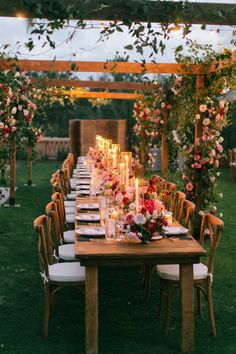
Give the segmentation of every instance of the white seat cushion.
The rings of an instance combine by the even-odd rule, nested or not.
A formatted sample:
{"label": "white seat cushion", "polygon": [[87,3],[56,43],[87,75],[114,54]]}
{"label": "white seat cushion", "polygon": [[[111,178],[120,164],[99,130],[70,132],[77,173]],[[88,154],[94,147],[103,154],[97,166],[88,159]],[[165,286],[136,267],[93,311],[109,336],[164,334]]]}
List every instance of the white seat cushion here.
{"label": "white seat cushion", "polygon": [[67,230],[69,231],[64,231],[64,242],[67,243],[75,243],[75,239],[74,230]]}
{"label": "white seat cushion", "polygon": [[[158,274],[161,278],[169,280],[174,280],[178,281],[179,279],[179,265],[177,264],[171,264],[169,265],[157,265],[156,268]],[[207,278],[208,273],[208,269],[207,266],[201,263],[197,264],[194,264],[193,266],[194,276],[194,280],[199,280]]]}
{"label": "white seat cushion", "polygon": [[69,200],[65,200],[64,203],[65,207],[75,207],[76,203],[75,205],[75,201]]}
{"label": "white seat cushion", "polygon": [[51,265],[49,265],[49,277],[51,281],[66,282],[73,282],[84,281],[85,279],[85,267],[81,267],[80,263],[78,262],[72,262],[68,263],[67,262],[63,263],[58,263]]}
{"label": "white seat cushion", "polygon": [[58,251],[59,249],[59,258],[63,260],[69,261],[73,261],[77,260],[75,258],[74,244],[66,244],[68,245],[63,245],[59,246]]}
{"label": "white seat cushion", "polygon": [[75,190],[76,188],[76,183],[77,179],[75,178],[71,178],[70,181],[70,186],[72,190]]}
{"label": "white seat cushion", "polygon": [[75,223],[75,215],[73,214],[66,214],[66,223],[71,224]]}
{"label": "white seat cushion", "polygon": [[76,194],[74,193],[69,193],[71,194],[67,194],[67,199],[70,200],[75,200],[76,198]]}
{"label": "white seat cushion", "polygon": [[75,206],[70,206],[68,207],[69,206],[65,207],[65,210],[66,214],[74,214],[75,212]]}

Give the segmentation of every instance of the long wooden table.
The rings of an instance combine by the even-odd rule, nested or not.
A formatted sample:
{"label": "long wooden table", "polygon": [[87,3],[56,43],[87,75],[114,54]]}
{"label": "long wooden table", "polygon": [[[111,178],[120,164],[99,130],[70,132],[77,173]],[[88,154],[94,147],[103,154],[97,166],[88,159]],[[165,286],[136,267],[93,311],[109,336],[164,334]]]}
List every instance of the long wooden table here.
{"label": "long wooden table", "polygon": [[181,313],[182,317],[181,324],[181,350],[185,352],[194,350],[194,298],[193,275],[193,263],[199,263],[200,257],[205,255],[206,251],[192,238],[188,239],[174,241],[170,239],[166,238],[161,240],[151,242],[145,246],[136,242],[124,242],[100,240],[94,240],[91,242],[81,242],[76,239],[75,246],[75,252],[76,256],[80,261],[81,265],[86,267],[86,319],[86,354],[98,354],[98,268],[106,266],[136,266],[143,265],[152,266],[156,264],[180,264]]}

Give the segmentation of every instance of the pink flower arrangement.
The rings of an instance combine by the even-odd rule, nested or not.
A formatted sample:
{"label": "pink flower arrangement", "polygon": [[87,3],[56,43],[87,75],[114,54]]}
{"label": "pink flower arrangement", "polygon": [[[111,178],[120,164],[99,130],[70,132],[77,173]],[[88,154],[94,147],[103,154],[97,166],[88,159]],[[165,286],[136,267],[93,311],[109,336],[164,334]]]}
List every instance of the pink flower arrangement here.
{"label": "pink flower arrangement", "polygon": [[160,205],[156,205],[154,200],[149,200],[144,202],[144,206],[142,207],[140,212],[136,213],[134,211],[130,211],[125,218],[125,224],[127,225],[128,233],[128,237],[130,232],[133,239],[134,235],[142,241],[142,243],[148,243],[154,235],[162,234],[163,230],[163,227],[168,225],[168,222],[161,210]]}

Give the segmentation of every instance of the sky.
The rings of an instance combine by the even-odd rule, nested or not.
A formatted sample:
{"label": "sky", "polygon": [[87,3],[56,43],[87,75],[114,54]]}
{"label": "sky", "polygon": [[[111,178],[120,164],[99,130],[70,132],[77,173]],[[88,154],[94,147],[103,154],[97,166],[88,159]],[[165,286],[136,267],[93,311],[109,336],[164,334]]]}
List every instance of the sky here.
{"label": "sky", "polygon": [[[44,41],[38,42],[35,49],[30,52],[25,48],[23,44],[30,35],[30,29],[26,19],[22,19],[6,17],[0,17],[0,26],[1,30],[0,43],[0,47],[5,44],[10,44],[7,50],[10,56],[15,56],[17,49],[17,42],[21,42],[20,53],[19,58],[24,59],[58,60],[99,61],[113,60],[117,53],[124,57],[124,46],[132,43],[132,39],[124,28],[124,33],[116,32],[107,40],[101,41],[100,32],[102,24],[98,22],[89,22],[90,29],[76,30],[76,33],[72,41],[66,41],[68,34],[74,30],[75,23],[71,20],[69,28],[58,31],[52,37],[56,44],[55,51],[48,46],[42,47]],[[200,30],[200,26],[194,25],[191,33],[189,37],[196,40],[201,43],[208,44],[212,44],[216,50],[220,50],[224,47],[231,47],[230,42],[232,38],[232,27],[222,26],[220,33],[215,32],[218,26],[208,26],[205,31]],[[167,48],[163,56],[160,54],[156,59],[157,62],[174,62],[174,50],[178,45],[183,44],[181,31],[173,33],[172,37],[167,43]],[[133,61],[142,59],[142,57],[133,51],[126,51],[130,56],[129,60]],[[79,77],[84,79],[92,74],[79,73]],[[208,0],[206,2],[222,2],[226,3],[226,1]],[[146,51],[144,56],[148,62],[148,51]],[[227,3],[235,3],[236,0],[227,0]],[[157,23],[155,27],[159,26]]]}

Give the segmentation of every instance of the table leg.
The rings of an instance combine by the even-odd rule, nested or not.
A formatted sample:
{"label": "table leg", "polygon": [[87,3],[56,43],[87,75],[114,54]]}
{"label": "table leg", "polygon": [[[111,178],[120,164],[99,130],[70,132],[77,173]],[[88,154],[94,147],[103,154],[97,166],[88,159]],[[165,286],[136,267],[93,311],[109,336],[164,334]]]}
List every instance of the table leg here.
{"label": "table leg", "polygon": [[86,299],[85,321],[86,331],[86,354],[98,354],[98,272],[97,267],[86,267],[86,278],[85,285],[86,295],[85,293]]}
{"label": "table leg", "polygon": [[180,279],[181,301],[181,310],[182,314],[181,329],[181,350],[184,352],[194,351],[194,295],[193,272],[193,264],[184,264],[180,266]]}

